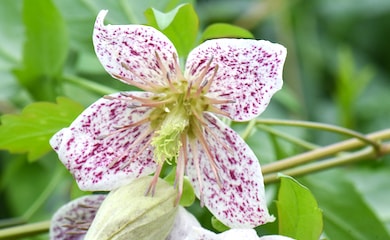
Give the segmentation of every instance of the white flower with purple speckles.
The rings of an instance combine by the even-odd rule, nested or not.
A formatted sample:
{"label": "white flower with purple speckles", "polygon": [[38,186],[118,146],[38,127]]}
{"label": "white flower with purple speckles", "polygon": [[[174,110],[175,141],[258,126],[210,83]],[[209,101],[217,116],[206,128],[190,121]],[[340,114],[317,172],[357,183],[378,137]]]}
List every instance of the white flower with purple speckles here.
{"label": "white flower with purple speckles", "polygon": [[192,50],[187,59],[184,72],[180,70],[176,49],[165,35],[151,27],[138,25],[104,25],[103,20],[108,11],[100,11],[96,21],[93,36],[95,50],[100,61],[108,73],[115,78],[144,90],[112,94],[104,97],[91,105],[67,128],[61,130],[51,140],[51,145],[58,153],[61,160],[74,176],[81,190],[111,190],[128,183],[139,177],[155,173],[154,177],[147,192],[152,194],[164,162],[176,164],[176,185],[178,189],[178,200],[181,196],[184,176],[185,172],[200,199],[217,218],[230,227],[254,227],[273,220],[267,209],[260,165],[255,155],[239,135],[219,120],[215,115],[224,116],[236,121],[246,121],[254,118],[264,111],[274,93],[282,87],[282,70],[287,51],[283,46],[262,40],[230,39],[209,40]]}

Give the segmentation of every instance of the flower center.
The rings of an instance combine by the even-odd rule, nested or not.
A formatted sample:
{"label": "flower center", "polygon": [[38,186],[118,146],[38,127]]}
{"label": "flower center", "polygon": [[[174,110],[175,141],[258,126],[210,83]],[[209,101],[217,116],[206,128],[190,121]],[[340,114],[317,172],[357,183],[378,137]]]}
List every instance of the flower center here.
{"label": "flower center", "polygon": [[156,149],[154,150],[157,163],[161,164],[166,160],[169,164],[173,161],[176,162],[179,152],[179,151],[183,144],[181,141],[182,136],[187,136],[191,138],[195,137],[193,129],[201,126],[199,126],[203,120],[202,112],[208,109],[210,104],[207,97],[201,92],[185,80],[172,84],[171,88],[165,88],[161,91],[165,93],[160,95],[155,100],[159,102],[164,102],[165,104],[155,108],[151,113],[149,117],[151,122],[151,127],[155,129],[155,133],[150,144]]}

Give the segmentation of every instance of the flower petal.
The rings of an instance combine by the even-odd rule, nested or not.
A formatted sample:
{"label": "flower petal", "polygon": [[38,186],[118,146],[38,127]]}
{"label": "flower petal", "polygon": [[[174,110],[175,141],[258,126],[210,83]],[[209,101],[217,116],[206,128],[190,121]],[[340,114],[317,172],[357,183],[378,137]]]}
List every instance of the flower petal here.
{"label": "flower petal", "polygon": [[95,217],[97,211],[104,199],[105,199],[106,195],[102,194],[97,194],[95,195],[89,195],[81,197],[68,203],[60,208],[53,216],[51,221],[50,232],[50,239],[55,240],[79,240],[84,239],[87,230]]}
{"label": "flower petal", "polygon": [[213,232],[208,230],[201,227],[193,227],[191,231],[189,233],[185,240],[223,240],[220,236]]}
{"label": "flower petal", "polygon": [[218,68],[209,92],[213,97],[224,99],[233,100],[235,103],[221,104],[216,107],[228,113],[233,120],[240,121],[245,121],[254,118],[263,112],[267,106],[273,94],[281,88],[283,83],[282,78],[283,65],[286,57],[286,49],[281,45],[261,40],[235,39],[219,39],[206,41],[196,48],[190,53],[186,65],[185,76],[190,79],[197,78],[210,60],[212,61],[208,73],[205,78],[210,80],[215,68],[218,64]]}
{"label": "flower petal", "polygon": [[[152,27],[140,25],[104,25],[103,21],[108,11],[104,10],[99,12],[96,20],[93,35],[93,40],[95,51],[99,59],[106,71],[116,78],[131,85],[138,85],[136,83],[145,86],[152,84],[163,85],[167,85],[166,79],[167,71],[171,79],[175,79],[176,71],[175,58],[177,62],[177,55],[175,47],[165,35]],[[157,53],[163,66],[159,63]]]}
{"label": "flower petal", "polygon": [[[209,114],[205,114],[205,118],[207,122],[208,126],[204,131],[204,137],[206,140],[213,159],[209,158],[204,146],[200,142],[196,147],[189,145],[189,161],[187,165],[187,174],[193,185],[196,195],[202,199],[209,210],[222,222],[226,225],[232,228],[251,228],[275,220],[269,215],[265,199],[265,194],[263,180],[260,165],[254,153],[245,142],[241,139],[239,135],[216,118]],[[218,183],[218,176],[221,183],[220,187]],[[210,163],[215,161],[215,167]],[[214,170],[218,171],[217,175]],[[194,156],[198,156],[197,160]]]}
{"label": "flower petal", "polygon": [[[153,159],[153,151],[148,145],[151,135],[149,131],[149,124],[146,120],[151,109],[144,107],[131,108],[134,102],[123,94],[116,93],[100,99],[89,107],[67,128],[63,129],[51,138],[50,143],[57,152],[61,161],[74,176],[81,190],[94,191],[108,191],[130,182],[135,178],[149,174],[155,171],[156,165]],[[151,93],[139,92],[129,92],[125,94],[141,97],[148,97]]]}
{"label": "flower petal", "polygon": [[179,207],[178,212],[176,216],[174,224],[170,233],[166,239],[167,240],[181,240],[185,239],[188,234],[189,236],[189,234],[193,227],[200,227],[200,224],[194,215],[193,215],[184,208],[180,206]]}
{"label": "flower petal", "polygon": [[185,240],[243,240],[241,239],[250,240],[294,240],[294,239],[287,237],[279,235],[272,235],[264,236],[259,238],[255,230],[246,228],[244,229],[230,229],[224,232],[217,234],[201,227],[193,227]]}

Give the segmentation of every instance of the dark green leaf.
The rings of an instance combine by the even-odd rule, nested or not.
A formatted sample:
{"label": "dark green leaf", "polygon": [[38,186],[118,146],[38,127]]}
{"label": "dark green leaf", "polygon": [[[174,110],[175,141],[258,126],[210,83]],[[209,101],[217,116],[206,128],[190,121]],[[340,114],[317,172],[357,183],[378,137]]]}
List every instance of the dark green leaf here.
{"label": "dark green leaf", "polygon": [[317,204],[316,200],[308,189],[292,178],[284,175],[280,175],[281,180],[277,203],[279,223],[279,234],[291,237],[297,239],[314,240],[318,240],[322,232],[323,225],[322,218],[322,213]]}
{"label": "dark green leaf", "polygon": [[193,48],[194,47],[197,35],[199,22],[198,17],[192,5],[190,4],[182,4],[171,11],[167,13],[163,13],[153,8],[149,8],[145,13],[147,20],[149,25],[154,27],[162,32],[172,41],[176,48],[180,57],[186,57]]}
{"label": "dark green leaf", "polygon": [[202,42],[208,40],[208,39],[225,38],[254,38],[254,37],[251,32],[243,28],[229,24],[223,23],[218,23],[210,25],[206,28],[202,35],[201,40]]}
{"label": "dark green leaf", "polygon": [[221,232],[226,231],[230,229],[229,227],[225,225],[214,216],[212,216],[211,221],[211,223],[213,227],[214,228],[218,231]]}
{"label": "dark green leaf", "polygon": [[80,113],[84,109],[81,105],[67,98],[59,97],[57,100],[57,104],[46,102],[39,102],[33,103],[24,108],[22,113],[17,115],[13,114],[6,114],[1,117],[0,134],[0,149],[4,149],[14,153],[28,153],[29,160],[35,160],[47,153],[51,148],[49,144],[49,140],[53,134],[64,127],[68,126]]}
{"label": "dark green leaf", "polygon": [[352,239],[356,240],[375,239],[390,239],[390,235],[385,228],[384,223],[381,222],[369,206],[362,195],[357,191],[351,182],[344,177],[345,173],[340,169],[334,169],[306,177],[304,182],[311,190],[315,196],[324,214],[324,230],[327,236],[331,239]]}

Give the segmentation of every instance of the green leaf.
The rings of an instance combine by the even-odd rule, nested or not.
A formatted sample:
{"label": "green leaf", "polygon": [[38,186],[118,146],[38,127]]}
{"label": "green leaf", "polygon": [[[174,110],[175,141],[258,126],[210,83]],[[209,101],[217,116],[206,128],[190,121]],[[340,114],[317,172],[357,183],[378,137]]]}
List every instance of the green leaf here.
{"label": "green leaf", "polygon": [[186,57],[193,48],[194,47],[197,35],[199,22],[198,17],[192,5],[190,4],[182,4],[177,7],[168,13],[164,13],[152,8],[145,11],[145,15],[147,19],[147,24],[154,27],[164,33],[172,42],[176,48],[180,57]]}
{"label": "green leaf", "polygon": [[230,229],[229,227],[225,225],[214,216],[212,216],[211,219],[211,223],[214,229],[215,228],[217,231],[222,232],[226,231]]}
{"label": "green leaf", "polygon": [[23,25],[22,24],[21,15],[20,7],[21,9],[21,2],[13,0],[2,0],[0,10],[0,71],[9,70],[14,67],[15,64],[19,62],[22,54],[21,47],[24,39],[23,36],[23,28],[19,26]]}
{"label": "green leaf", "polygon": [[253,34],[247,30],[243,28],[229,24],[223,23],[217,23],[209,26],[205,29],[202,35],[201,40],[202,42],[210,39],[223,38],[254,38]]}
{"label": "green leaf", "polygon": [[383,161],[383,163],[377,163],[372,167],[356,167],[350,170],[346,175],[347,179],[350,180],[362,197],[373,210],[378,217],[383,221],[386,227],[390,232],[390,210],[389,206],[390,192],[386,190],[390,188],[390,181],[388,181],[390,174],[390,166],[384,163],[387,161]]}
{"label": "green leaf", "polygon": [[279,234],[291,237],[297,239],[314,240],[318,240],[322,232],[323,225],[322,216],[322,212],[318,207],[316,200],[308,189],[289,176],[280,175],[281,180],[277,203],[279,223]]}
{"label": "green leaf", "polygon": [[369,206],[362,195],[356,190],[354,186],[345,176],[345,171],[338,169],[334,169],[312,175],[304,178],[304,182],[306,186],[310,187],[324,213],[324,230],[326,235],[331,239],[352,239],[356,240],[373,239],[390,239],[390,236],[385,227],[383,222],[380,221],[378,217]]}
{"label": "green leaf", "polygon": [[[183,186],[183,191],[179,204],[185,207],[191,206],[194,203],[195,199],[195,195],[194,190],[188,178],[184,177]],[[176,166],[175,168],[172,168],[171,172],[163,179],[174,186],[175,180],[176,170]]]}
{"label": "green leaf", "polygon": [[68,36],[66,26],[61,15],[50,0],[25,0],[23,7],[23,19],[26,31],[26,41],[24,45],[22,67],[15,71],[21,84],[28,89],[30,93],[35,99],[42,100],[54,100],[57,95],[56,91],[58,88],[58,80],[68,52]]}
{"label": "green leaf", "polygon": [[63,128],[68,126],[81,112],[83,110],[83,106],[69,99],[62,97],[57,98],[57,104],[46,102],[39,102],[33,103],[24,108],[21,114],[6,114],[1,117],[0,134],[0,149],[8,150],[13,153],[28,153],[28,159],[31,161],[36,160],[51,150],[49,143],[49,139],[58,131]]}

